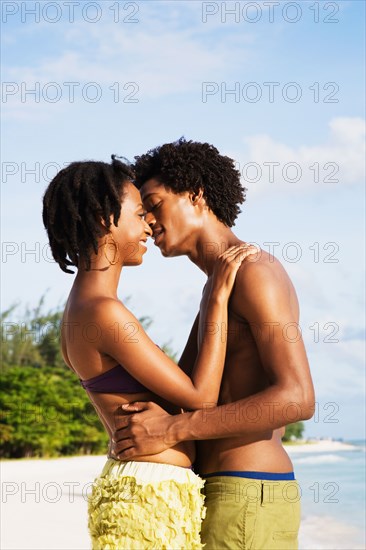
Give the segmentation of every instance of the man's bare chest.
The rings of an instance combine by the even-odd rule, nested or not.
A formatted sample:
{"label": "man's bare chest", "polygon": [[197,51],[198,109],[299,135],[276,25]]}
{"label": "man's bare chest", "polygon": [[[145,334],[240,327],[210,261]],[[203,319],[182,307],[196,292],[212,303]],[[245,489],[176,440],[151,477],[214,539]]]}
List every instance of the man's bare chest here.
{"label": "man's bare chest", "polygon": [[234,294],[229,301],[228,306],[228,313],[227,320],[221,322],[214,325],[208,323],[206,314],[211,290],[211,281],[208,280],[203,292],[200,304],[200,314],[197,339],[198,349],[200,347],[206,331],[215,331],[220,337],[227,347],[227,356],[245,352],[251,353],[256,346],[250,325],[246,319],[237,312],[233,304],[235,300]]}

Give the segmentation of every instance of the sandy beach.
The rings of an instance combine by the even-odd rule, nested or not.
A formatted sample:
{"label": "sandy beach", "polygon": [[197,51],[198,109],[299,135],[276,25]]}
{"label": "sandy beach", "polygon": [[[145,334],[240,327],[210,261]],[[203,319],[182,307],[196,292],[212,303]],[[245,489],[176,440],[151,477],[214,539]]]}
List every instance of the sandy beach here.
{"label": "sandy beach", "polygon": [[291,444],[285,445],[286,450],[290,455],[295,453],[318,452],[325,452],[348,451],[353,451],[357,448],[354,445],[342,442],[329,439],[322,439],[320,440],[307,440],[302,443],[298,442]]}
{"label": "sandy beach", "polygon": [[[45,550],[86,549],[90,548],[87,526],[87,497],[92,481],[100,472],[106,460],[106,456],[84,456],[46,460],[42,459],[28,460],[9,460],[1,462],[1,485],[2,489],[1,524],[1,542],[0,547],[4,550]],[[286,446],[290,455],[299,453],[355,450],[353,446],[340,442],[328,440],[323,440],[310,443]]]}
{"label": "sandy beach", "polygon": [[87,526],[87,497],[91,483],[100,472],[106,460],[106,456],[84,456],[45,460],[17,460],[1,462],[1,485],[2,489],[1,510],[1,542],[0,546],[2,550],[21,550],[86,549],[90,548]]}

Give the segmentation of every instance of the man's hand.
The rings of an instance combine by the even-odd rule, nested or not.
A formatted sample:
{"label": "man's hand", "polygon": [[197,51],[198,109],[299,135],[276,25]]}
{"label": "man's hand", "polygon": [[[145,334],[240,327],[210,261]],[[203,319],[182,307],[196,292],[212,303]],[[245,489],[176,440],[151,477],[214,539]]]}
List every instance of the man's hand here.
{"label": "man's hand", "polygon": [[136,402],[128,404],[122,405],[123,416],[115,416],[115,428],[110,449],[110,456],[120,460],[129,460],[139,456],[157,454],[175,445],[177,441],[169,441],[168,432],[171,421],[174,417],[169,414],[162,408],[154,402]]}

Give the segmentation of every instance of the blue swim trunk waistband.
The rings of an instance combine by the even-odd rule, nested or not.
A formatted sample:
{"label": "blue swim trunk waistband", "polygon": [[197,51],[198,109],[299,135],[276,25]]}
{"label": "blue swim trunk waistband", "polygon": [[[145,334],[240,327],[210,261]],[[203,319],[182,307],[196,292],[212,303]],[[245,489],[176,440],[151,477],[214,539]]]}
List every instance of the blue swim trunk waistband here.
{"label": "blue swim trunk waistband", "polygon": [[207,474],[202,474],[201,477],[206,478],[217,476],[229,476],[246,478],[262,480],[283,481],[281,480],[295,480],[294,472],[282,473],[263,472],[249,471],[220,471]]}

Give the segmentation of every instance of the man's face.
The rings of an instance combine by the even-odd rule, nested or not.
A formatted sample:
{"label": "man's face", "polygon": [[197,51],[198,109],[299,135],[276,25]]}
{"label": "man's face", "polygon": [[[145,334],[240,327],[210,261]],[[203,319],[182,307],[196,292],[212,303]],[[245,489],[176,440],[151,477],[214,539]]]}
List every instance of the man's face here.
{"label": "man's face", "polygon": [[194,229],[199,228],[200,220],[199,214],[193,205],[190,196],[188,192],[177,194],[166,188],[157,179],[150,179],[141,187],[140,191],[144,207],[147,212],[145,219],[153,231],[153,239],[163,255],[167,257],[188,254],[194,245]]}

